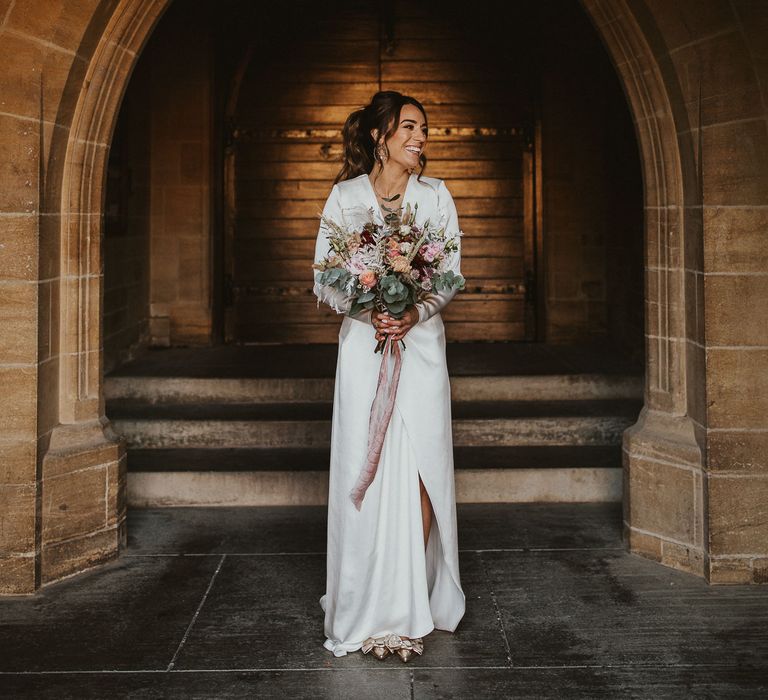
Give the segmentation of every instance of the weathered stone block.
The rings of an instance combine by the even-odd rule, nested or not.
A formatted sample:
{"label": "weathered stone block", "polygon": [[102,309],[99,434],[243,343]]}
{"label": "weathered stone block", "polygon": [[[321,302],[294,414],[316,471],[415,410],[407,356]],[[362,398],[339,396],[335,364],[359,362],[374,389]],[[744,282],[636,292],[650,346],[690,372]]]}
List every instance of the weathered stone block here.
{"label": "weathered stone block", "polygon": [[107,526],[112,527],[120,524],[125,521],[127,513],[127,455],[123,454],[119,460],[108,465],[107,470]]}
{"label": "weathered stone block", "polygon": [[9,484],[19,485],[33,483],[36,478],[36,441],[32,438],[25,440],[20,439],[14,440],[11,436],[0,440],[0,485]]}
{"label": "weathered stone block", "polygon": [[39,136],[38,127],[35,123],[0,114],[0,182],[4,183],[0,191],[0,212],[17,214],[32,213],[36,211],[38,206],[38,158]]}
{"label": "weathered stone block", "polygon": [[166,226],[176,235],[201,235],[207,223],[203,216],[204,210],[203,198],[207,190],[198,186],[166,186],[164,190]]}
{"label": "weathered stone block", "polygon": [[661,562],[666,565],[679,570],[696,574],[700,576],[704,574],[704,556],[702,550],[695,547],[662,540],[661,546],[662,550]]}
{"label": "weathered stone block", "polygon": [[44,544],[87,534],[106,526],[107,505],[106,501],[107,485],[107,464],[50,478],[44,478],[42,486],[43,509],[42,514],[43,531],[42,535]]}
{"label": "weathered stone block", "polygon": [[[713,345],[759,345],[768,346],[768,276],[748,275],[718,275],[706,274],[704,281],[704,288],[707,302],[705,311],[707,343]],[[744,312],[748,307],[749,313]]]}
{"label": "weathered stone block", "polygon": [[646,0],[646,4],[658,25],[664,28],[664,39],[668,48],[672,49],[684,44],[691,43],[709,35],[725,31],[729,29],[736,30],[735,18],[729,5],[717,2],[702,2],[698,0],[676,0],[673,5],[666,0]]}
{"label": "weathered stone block", "polygon": [[37,217],[30,215],[7,216],[3,218],[3,226],[2,239],[0,243],[0,278],[7,280],[36,280],[38,266],[37,257],[38,253],[37,244]]}
{"label": "weathered stone block", "polygon": [[37,485],[33,482],[28,484],[10,484],[0,485],[0,554],[5,555],[32,552],[35,548],[35,533]]}
{"label": "weathered stone block", "polygon": [[709,127],[703,131],[703,165],[704,201],[710,204],[745,205],[768,205],[768,168],[764,167],[768,159],[768,134],[765,127],[765,120],[761,118],[753,121],[735,122]]}
{"label": "weathered stone block", "polygon": [[698,124],[698,95],[701,88],[701,123],[706,126],[722,122],[753,117],[760,117],[762,108],[755,95],[759,88],[756,82],[750,54],[741,32],[734,31],[709,37],[693,45],[682,47],[672,54],[672,60],[680,76],[684,99],[690,110],[693,124]]}
{"label": "weathered stone block", "polygon": [[756,209],[732,207],[709,207],[704,207],[704,266],[706,272],[763,272],[768,270],[768,247],[765,243],[768,229],[768,209]]}
{"label": "weathered stone block", "polygon": [[726,471],[740,471],[763,472],[768,471],[768,432],[759,431],[747,432],[739,430],[727,431],[708,431],[707,438],[708,445],[707,452],[707,468],[709,472]]}
{"label": "weathered stone block", "polygon": [[707,575],[709,582],[713,584],[747,584],[752,583],[754,574],[751,561],[750,559],[740,558],[734,558],[730,559],[718,559],[710,560]]}
{"label": "weathered stone block", "polygon": [[37,587],[36,576],[36,559],[33,553],[22,556],[0,556],[0,595],[17,595],[34,593]]}
{"label": "weathered stone block", "polygon": [[708,477],[708,500],[710,553],[714,555],[745,555],[764,556],[768,555],[768,475],[762,475],[733,477],[713,474]]}
{"label": "weathered stone block", "polygon": [[106,563],[117,556],[119,544],[118,538],[119,532],[118,528],[113,528],[57,543],[43,544],[41,555],[41,576],[43,584],[49,583],[74,573],[79,573],[100,564]]}
{"label": "weathered stone block", "polygon": [[37,312],[37,283],[20,281],[4,283],[0,295],[0,343],[0,357],[5,364],[31,364],[36,361],[38,341],[37,334],[38,319]]}
{"label": "weathered stone block", "polygon": [[0,414],[0,434],[14,435],[23,438],[37,439],[37,370],[35,366],[28,367],[0,367],[0,384],[3,388],[4,401]]}
{"label": "weathered stone block", "polygon": [[715,349],[707,350],[707,393],[709,428],[768,428],[768,350],[760,349]]}
{"label": "weathered stone block", "polygon": [[628,528],[628,544],[631,551],[636,554],[660,562],[662,558],[662,543],[661,538],[641,532]]}
{"label": "weathered stone block", "polygon": [[99,5],[98,0],[84,0],[75,4],[60,0],[46,0],[45,11],[41,11],[36,0],[17,0],[7,20],[8,27],[39,38],[71,51],[77,51],[82,40],[84,31],[93,17]]}
{"label": "weathered stone block", "polygon": [[629,473],[630,506],[632,515],[632,526],[663,537],[690,543],[694,543],[694,483],[692,470],[633,456]]}

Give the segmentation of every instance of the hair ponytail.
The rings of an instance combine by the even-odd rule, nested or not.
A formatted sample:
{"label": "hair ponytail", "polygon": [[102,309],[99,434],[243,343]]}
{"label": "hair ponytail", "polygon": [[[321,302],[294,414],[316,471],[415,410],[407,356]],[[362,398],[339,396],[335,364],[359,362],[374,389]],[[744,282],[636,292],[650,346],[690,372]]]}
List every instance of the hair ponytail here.
{"label": "hair ponytail", "polygon": [[[427,119],[425,110],[419,101],[414,98],[395,91],[381,91],[374,94],[369,104],[352,112],[347,118],[342,130],[343,140],[343,164],[333,184],[371,172],[377,159],[375,153],[376,144],[370,133],[374,129],[384,136],[385,142],[398,128],[401,109],[406,104],[411,104],[417,107]],[[420,159],[420,176],[426,166],[426,158],[422,152]]]}
{"label": "hair ponytail", "polygon": [[348,116],[342,129],[343,143],[343,166],[334,180],[334,184],[340,181],[350,179],[371,171],[374,163],[374,152],[375,144],[371,135],[368,116],[370,112],[370,105],[354,111]]}

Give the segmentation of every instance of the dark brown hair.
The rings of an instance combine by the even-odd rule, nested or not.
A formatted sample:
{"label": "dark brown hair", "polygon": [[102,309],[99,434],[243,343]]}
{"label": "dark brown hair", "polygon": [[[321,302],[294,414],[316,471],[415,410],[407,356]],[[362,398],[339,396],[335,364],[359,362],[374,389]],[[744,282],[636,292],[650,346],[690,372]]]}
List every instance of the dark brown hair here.
{"label": "dark brown hair", "polygon": [[[398,128],[401,109],[406,104],[413,104],[421,111],[427,121],[426,111],[420,102],[414,98],[395,91],[381,91],[374,94],[369,104],[362,108],[354,111],[348,116],[343,128],[343,165],[333,184],[371,172],[378,157],[375,152],[375,143],[370,133],[372,129],[377,129],[378,133],[384,135],[387,156],[386,140],[392,136]],[[420,168],[419,177],[424,171],[427,161],[426,156],[422,153],[419,158]]]}

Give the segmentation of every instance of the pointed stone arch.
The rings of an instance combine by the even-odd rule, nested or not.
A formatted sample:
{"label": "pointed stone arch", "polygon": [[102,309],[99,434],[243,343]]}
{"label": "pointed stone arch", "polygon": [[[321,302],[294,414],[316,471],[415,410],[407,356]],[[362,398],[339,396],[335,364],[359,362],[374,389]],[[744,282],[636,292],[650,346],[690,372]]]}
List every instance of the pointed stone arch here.
{"label": "pointed stone arch", "polygon": [[[703,262],[701,149],[696,137],[698,124],[692,124],[650,4],[620,0],[580,0],[604,42],[624,88],[636,128],[643,171],[645,208],[646,400],[638,422],[624,436],[625,495],[623,520],[631,550],[700,575],[708,574],[705,460],[706,417],[704,396],[706,380],[702,268]],[[49,221],[40,225],[41,245],[56,246],[60,263],[59,302],[51,306],[51,326],[57,347],[56,391],[38,389],[38,413],[57,425],[38,449],[43,455],[38,477],[44,495],[50,480],[90,473],[80,486],[86,519],[58,513],[38,494],[31,518],[35,520],[37,572],[33,586],[25,585],[21,593],[115,557],[125,537],[125,459],[118,439],[112,434],[104,413],[102,362],[101,298],[103,286],[102,231],[105,174],[111,137],[130,76],[144,44],[171,0],[104,0],[77,18],[93,45],[84,64],[71,69],[69,89],[73,106],[68,128],[54,130],[50,152],[62,154],[61,163],[47,178],[46,197]]]}

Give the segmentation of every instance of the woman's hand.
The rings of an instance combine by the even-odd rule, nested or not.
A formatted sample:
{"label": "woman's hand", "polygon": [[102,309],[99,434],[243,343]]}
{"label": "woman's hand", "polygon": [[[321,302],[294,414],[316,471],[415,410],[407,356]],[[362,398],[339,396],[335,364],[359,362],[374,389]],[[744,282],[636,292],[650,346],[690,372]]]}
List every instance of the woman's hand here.
{"label": "woman's hand", "polygon": [[372,316],[372,322],[376,331],[375,337],[377,341],[383,340],[390,335],[394,341],[401,340],[408,332],[419,320],[419,313],[415,306],[408,306],[404,312],[402,317],[398,319],[391,316],[386,312],[373,311]]}

